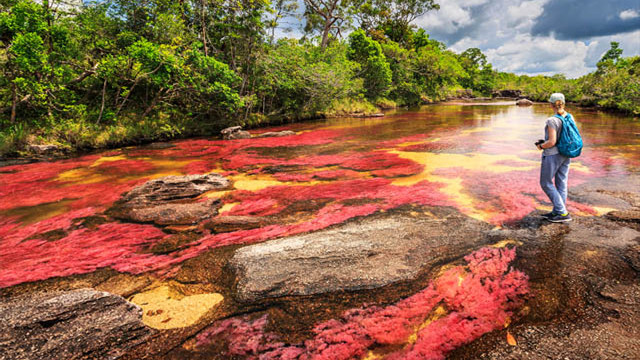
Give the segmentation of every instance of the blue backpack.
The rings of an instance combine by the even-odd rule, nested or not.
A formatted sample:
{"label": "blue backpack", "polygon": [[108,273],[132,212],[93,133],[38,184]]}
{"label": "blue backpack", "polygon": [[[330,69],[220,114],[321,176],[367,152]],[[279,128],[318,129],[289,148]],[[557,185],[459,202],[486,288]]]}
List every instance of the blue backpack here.
{"label": "blue backpack", "polygon": [[567,113],[566,117],[556,114],[554,115],[562,121],[562,128],[557,137],[557,147],[559,152],[564,156],[570,158],[574,158],[579,156],[583,147],[583,143],[582,139],[571,114]]}

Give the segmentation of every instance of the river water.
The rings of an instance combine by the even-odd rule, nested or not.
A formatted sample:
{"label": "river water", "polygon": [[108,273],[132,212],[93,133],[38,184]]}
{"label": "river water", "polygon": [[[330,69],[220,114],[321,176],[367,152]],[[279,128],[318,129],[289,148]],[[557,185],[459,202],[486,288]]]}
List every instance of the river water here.
{"label": "river water", "polygon": [[[226,141],[214,139],[192,139],[151,146],[121,148],[64,160],[12,166],[0,168],[0,288],[58,277],[87,274],[106,268],[136,276],[147,274],[155,278],[170,279],[184,262],[217,248],[242,246],[284,236],[318,230],[357,217],[382,212],[408,204],[454,207],[464,214],[499,227],[514,222],[535,211],[549,211],[550,204],[538,185],[540,153],[532,143],[543,136],[544,121],[551,113],[548,105],[517,107],[511,102],[468,103],[462,102],[425,106],[419,109],[392,111],[382,118],[343,118],[308,122],[250,131],[254,134],[270,131],[293,130],[297,135],[272,138],[260,138]],[[154,247],[167,241],[173,235],[151,225],[118,222],[103,214],[123,193],[148,180],[170,175],[200,174],[218,172],[232,180],[233,189],[203,194],[207,198],[220,198],[223,204],[219,214],[265,218],[266,225],[256,229],[217,233],[204,232],[156,252]],[[626,116],[570,107],[585,141],[584,153],[571,163],[569,187],[595,179],[619,180],[640,170],[640,122]],[[611,210],[570,200],[568,206],[570,213],[584,216],[601,214]],[[168,298],[162,287],[155,296]],[[173,328],[186,324],[178,321]]]}

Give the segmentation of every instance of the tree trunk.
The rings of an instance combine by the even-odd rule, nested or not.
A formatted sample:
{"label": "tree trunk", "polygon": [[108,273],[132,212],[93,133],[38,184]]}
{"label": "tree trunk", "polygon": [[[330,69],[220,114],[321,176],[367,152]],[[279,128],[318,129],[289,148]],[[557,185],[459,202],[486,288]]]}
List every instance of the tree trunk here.
{"label": "tree trunk", "polygon": [[204,50],[205,56],[208,56],[208,52],[207,41],[206,33],[205,14],[205,0],[201,0],[201,19],[202,25],[201,23],[202,29],[202,38],[204,46]]}
{"label": "tree trunk", "polygon": [[160,89],[152,101],[152,102],[147,108],[144,112],[141,117],[141,120],[143,120],[151,111],[155,106],[161,97],[161,96],[164,91],[164,89]]}
{"label": "tree trunk", "polygon": [[17,95],[17,91],[15,83],[12,83],[12,98],[11,115],[10,120],[11,124],[14,124],[16,119],[16,109],[18,100]]}
{"label": "tree trunk", "polygon": [[325,25],[324,26],[322,40],[321,44],[321,48],[325,49],[328,43],[329,35],[332,23],[328,17],[325,21]]}
{"label": "tree trunk", "polygon": [[97,121],[97,124],[99,124],[103,115],[103,113],[105,105],[105,97],[106,91],[107,79],[105,78],[102,91],[102,96],[101,107],[99,117]]}

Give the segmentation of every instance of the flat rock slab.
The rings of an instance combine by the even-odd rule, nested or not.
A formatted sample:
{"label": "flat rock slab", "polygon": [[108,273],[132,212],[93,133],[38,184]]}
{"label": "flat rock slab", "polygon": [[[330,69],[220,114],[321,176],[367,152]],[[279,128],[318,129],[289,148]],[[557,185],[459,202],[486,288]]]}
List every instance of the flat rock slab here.
{"label": "flat rock slab", "polygon": [[597,206],[619,210],[629,210],[635,207],[640,207],[640,193],[635,189],[640,189],[640,175],[629,175],[622,178],[604,178],[592,179],[582,184],[575,186],[569,187],[569,198],[575,201]]}
{"label": "flat rock slab", "polygon": [[134,188],[130,191],[123,195],[122,200],[126,205],[131,206],[159,205],[167,202],[179,200],[192,199],[209,191],[225,189],[230,186],[230,181],[221,175],[213,173],[202,175],[169,176],[152,180]]}
{"label": "flat rock slab", "polygon": [[124,194],[121,199],[109,210],[109,214],[120,219],[134,222],[151,223],[164,226],[179,225],[191,225],[215,215],[221,204],[219,199],[211,199],[204,201],[196,200],[199,196],[209,191],[222,190],[230,187],[230,181],[221,175],[212,173],[204,175],[170,176],[152,180],[141,185]]}
{"label": "flat rock slab", "polygon": [[133,347],[145,341],[154,332],[142,323],[142,309],[117,295],[88,289],[82,289],[73,291],[50,293],[43,293],[0,299],[0,317],[3,329],[0,333],[0,359],[24,360],[45,359],[117,359]]}
{"label": "flat rock slab", "polygon": [[221,207],[220,199],[210,199],[204,202],[186,203],[173,203],[137,208],[132,208],[125,212],[127,220],[144,223],[148,222],[152,222],[158,225],[185,225],[194,224],[217,214],[217,210]]}
{"label": "flat rock slab", "polygon": [[419,213],[413,215],[403,214],[385,217],[365,218],[327,230],[304,235],[283,238],[245,247],[238,250],[229,262],[237,277],[237,300],[244,302],[254,302],[262,299],[290,295],[306,295],[340,291],[378,288],[395,282],[412,279],[421,272],[447,259],[454,259],[464,255],[482,242],[483,232],[488,230],[488,225],[468,218],[452,211],[446,218],[435,218]]}

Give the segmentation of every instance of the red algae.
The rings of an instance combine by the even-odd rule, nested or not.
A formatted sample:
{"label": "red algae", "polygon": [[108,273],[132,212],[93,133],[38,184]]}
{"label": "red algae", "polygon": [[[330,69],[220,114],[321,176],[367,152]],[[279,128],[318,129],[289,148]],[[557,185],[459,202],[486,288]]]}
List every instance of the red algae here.
{"label": "red algae", "polygon": [[[276,334],[264,332],[268,322],[267,315],[252,320],[247,316],[218,321],[197,336],[197,344],[200,349],[213,342],[226,344],[227,356],[241,356],[248,359],[327,360],[362,359],[370,350],[390,345],[405,345],[402,349],[380,353],[378,357],[390,360],[409,359],[443,359],[452,350],[475,339],[488,332],[502,328],[513,312],[522,306],[529,293],[528,277],[520,271],[509,269],[509,264],[516,256],[515,249],[483,248],[465,257],[468,265],[452,267],[420,292],[387,307],[367,306],[346,311],[340,318],[326,321],[315,326],[313,330],[314,337],[299,344],[286,344],[279,341]],[[441,317],[430,320],[438,305],[448,310]]]}
{"label": "red algae", "polygon": [[[156,241],[160,233],[140,231],[139,245],[122,247],[118,241],[100,242],[100,248],[105,254],[118,253],[131,263],[130,268],[115,258],[110,262],[91,255],[83,266],[74,268],[73,261],[68,262],[69,270],[59,270],[50,274],[89,272],[101,266],[109,266],[131,272],[152,271],[172,272],[184,260],[198,255],[211,248],[235,244],[247,244],[319,229],[351,219],[408,204],[435,206],[453,206],[470,215],[481,214],[482,219],[496,225],[515,222],[548,202],[538,183],[540,155],[523,143],[524,134],[504,133],[503,115],[497,116],[498,126],[483,120],[481,129],[468,128],[476,123],[475,110],[466,115],[452,107],[438,114],[411,113],[395,115],[393,124],[387,119],[371,121],[352,120],[329,127],[324,124],[301,124],[256,130],[256,133],[289,129],[297,133],[290,136],[232,140],[204,139],[181,140],[164,149],[130,148],[53,162],[11,166],[0,168],[0,249],[33,241],[40,234],[56,230],[67,232],[67,238],[84,231],[94,236],[92,230],[70,225],[74,218],[105,211],[125,192],[151,178],[170,173],[194,174],[216,172],[229,177],[237,176],[247,184],[269,178],[250,192],[243,186],[225,192],[223,203],[236,205],[225,212],[230,215],[267,216],[287,218],[287,223],[221,234],[208,234],[168,255],[140,254],[144,247]],[[640,163],[639,158],[620,147],[605,147],[628,132],[597,127],[597,133],[603,137],[590,142],[571,168],[570,187],[595,178],[623,176]],[[476,155],[514,155],[483,166],[447,164],[447,154],[469,153],[463,161]],[[44,256],[69,240],[64,237],[28,250],[20,247],[2,259],[10,262],[23,256]],[[23,223],[16,214],[48,203],[60,208],[35,218],[43,221],[33,224]],[[399,156],[398,151],[405,153],[428,152],[442,157],[438,166],[431,167],[430,159],[421,163]],[[48,277],[39,268],[48,264],[33,261],[32,268],[12,269],[14,279],[19,279],[21,270],[26,280],[34,270],[43,278]],[[300,214],[297,203],[316,202],[325,205],[309,209],[296,224],[291,220],[291,213]],[[593,207],[569,199],[568,207],[571,212],[597,214]],[[450,116],[457,116],[456,125],[447,125]],[[495,134],[503,134],[505,139],[495,142]],[[405,178],[407,186],[393,185]],[[74,238],[77,246],[83,247],[82,239]],[[69,218],[58,215],[65,210]],[[2,267],[0,278],[7,271]]]}
{"label": "red algae", "polygon": [[[0,243],[0,262],[3,266],[0,276],[0,287],[6,287],[25,282],[47,279],[52,277],[86,273],[105,267],[111,267],[116,270],[137,273],[148,271],[157,268],[156,263],[166,257],[137,253],[143,248],[167,237],[162,231],[150,225],[110,223],[100,225],[94,230],[83,228],[71,229],[66,237],[52,242],[35,237],[31,239],[24,240],[25,235],[65,225],[68,230],[73,216],[86,216],[90,209],[83,211],[73,212],[48,221],[43,225],[39,223],[25,229],[21,229],[6,237]],[[0,231],[11,230],[11,225],[3,224]]]}

